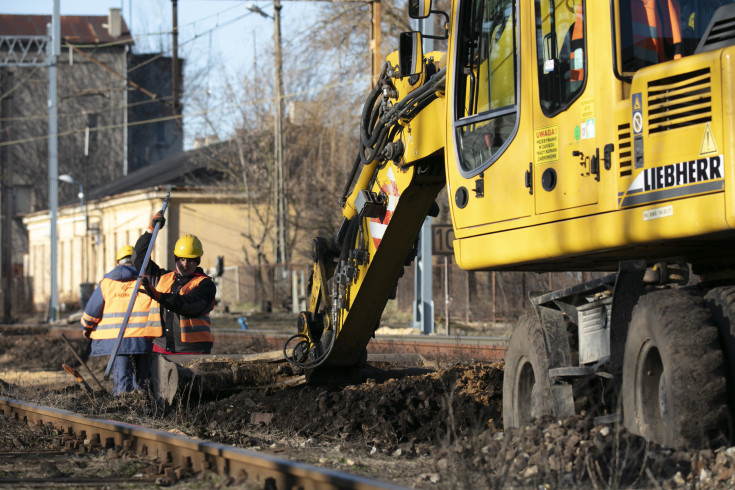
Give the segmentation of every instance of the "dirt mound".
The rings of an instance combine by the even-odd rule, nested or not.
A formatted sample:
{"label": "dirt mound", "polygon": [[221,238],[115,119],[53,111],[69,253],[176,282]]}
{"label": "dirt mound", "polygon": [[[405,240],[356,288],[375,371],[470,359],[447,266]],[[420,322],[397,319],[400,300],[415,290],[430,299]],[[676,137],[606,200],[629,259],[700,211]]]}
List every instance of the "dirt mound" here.
{"label": "dirt mound", "polygon": [[479,427],[500,430],[498,423],[502,423],[501,408],[501,394],[502,366],[497,364],[454,365],[447,369],[417,376],[401,375],[381,381],[371,378],[361,384],[342,387],[321,387],[303,386],[279,389],[257,388],[246,389],[228,399],[209,403],[202,407],[195,421],[201,431],[210,434],[215,431],[236,440],[253,425],[265,425],[267,430],[296,434],[306,438],[324,438],[392,449],[403,443],[436,445],[448,441],[451,437]]}
{"label": "dirt mound", "polygon": [[465,469],[460,474],[485,476],[484,482],[488,485],[545,488],[571,488],[582,487],[605,488],[674,488],[681,485],[687,475],[689,481],[693,481],[695,469],[706,467],[699,453],[678,452],[662,448],[628,432],[618,424],[594,426],[591,418],[578,415],[559,421],[549,418],[534,421],[532,425],[495,434],[486,432],[456,441],[447,449],[446,454],[439,462],[439,466],[451,466]]}
{"label": "dirt mound", "polygon": [[[16,369],[40,370],[53,369],[59,369],[62,363],[67,362],[71,355],[68,348],[60,337],[50,335],[44,330],[29,328],[14,328],[0,330],[0,365]],[[72,338],[72,335],[66,334],[67,337],[78,352],[83,351],[86,340],[80,338]]]}

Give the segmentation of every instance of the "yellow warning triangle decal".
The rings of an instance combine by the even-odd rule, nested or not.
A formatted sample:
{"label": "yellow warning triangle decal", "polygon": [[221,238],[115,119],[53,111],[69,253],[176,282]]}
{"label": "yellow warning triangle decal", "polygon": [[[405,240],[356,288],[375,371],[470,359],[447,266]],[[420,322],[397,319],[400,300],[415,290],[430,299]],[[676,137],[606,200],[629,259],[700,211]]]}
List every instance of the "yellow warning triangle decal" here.
{"label": "yellow warning triangle decal", "polygon": [[710,127],[710,123],[707,123],[706,125],[700,150],[700,155],[708,154],[717,152],[717,146],[715,141]]}
{"label": "yellow warning triangle decal", "polygon": [[638,97],[634,97],[633,100],[633,111],[638,111],[642,109],[641,104],[641,99]]}

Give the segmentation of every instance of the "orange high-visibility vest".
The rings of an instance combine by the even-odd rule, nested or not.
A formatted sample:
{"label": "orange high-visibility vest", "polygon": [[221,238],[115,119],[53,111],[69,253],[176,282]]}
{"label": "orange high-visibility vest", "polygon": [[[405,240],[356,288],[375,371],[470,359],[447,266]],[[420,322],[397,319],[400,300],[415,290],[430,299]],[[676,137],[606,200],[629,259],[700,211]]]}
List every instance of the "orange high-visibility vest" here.
{"label": "orange high-visibility vest", "polygon": [[[91,339],[112,339],[117,338],[130,302],[137,280],[125,281],[117,281],[103,277],[99,285],[105,303],[102,317],[91,333]],[[151,298],[144,294],[137,294],[130,317],[125,329],[124,337],[158,337],[162,335],[162,330],[160,324],[156,325],[149,323],[149,313],[152,302]]]}
{"label": "orange high-visibility vest", "polygon": [[[179,323],[181,334],[181,341],[185,343],[206,342],[213,342],[213,337],[211,333],[211,324],[209,313],[214,306],[213,304],[198,317],[188,317],[183,315],[179,315]],[[170,293],[175,277],[175,272],[172,271],[160,277],[159,281],[155,288],[160,292],[165,293]],[[195,274],[186,284],[182,286],[178,293],[180,295],[185,295],[195,287],[203,280],[210,278],[202,274]],[[149,318],[152,325],[155,325],[162,329],[161,312],[159,303],[154,301],[152,304]]]}
{"label": "orange high-visibility vest", "polygon": [[[663,39],[669,35],[675,50],[674,59],[682,58],[680,52],[682,39],[681,28],[679,21],[680,11],[677,0],[631,0],[631,11],[633,32],[634,54],[636,58],[644,61],[649,64],[654,64],[667,60],[664,50]],[[667,14],[661,20],[659,13]],[[663,12],[664,4],[666,12]],[[661,8],[661,12],[656,11]]]}

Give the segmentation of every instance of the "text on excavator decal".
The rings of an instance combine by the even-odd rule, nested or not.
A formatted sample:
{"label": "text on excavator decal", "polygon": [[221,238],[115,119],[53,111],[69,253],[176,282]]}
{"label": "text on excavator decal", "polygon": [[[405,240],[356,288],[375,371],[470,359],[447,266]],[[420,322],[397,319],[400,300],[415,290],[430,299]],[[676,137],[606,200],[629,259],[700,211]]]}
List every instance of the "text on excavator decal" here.
{"label": "text on excavator decal", "polygon": [[626,192],[619,195],[619,203],[621,207],[643,204],[660,200],[682,197],[695,194],[720,190],[724,189],[724,176],[723,155],[716,155],[710,157],[687,161],[656,167],[643,169],[637,176]]}
{"label": "text on excavator decal", "polygon": [[536,165],[557,161],[559,158],[559,126],[550,126],[548,127],[535,130],[535,140],[534,138],[535,147]]}

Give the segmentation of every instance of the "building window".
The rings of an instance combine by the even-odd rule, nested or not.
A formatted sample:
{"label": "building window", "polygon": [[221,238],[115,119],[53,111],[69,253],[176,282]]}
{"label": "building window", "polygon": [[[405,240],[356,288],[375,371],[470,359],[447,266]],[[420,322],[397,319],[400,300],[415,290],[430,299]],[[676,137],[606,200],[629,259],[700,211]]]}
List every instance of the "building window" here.
{"label": "building window", "polygon": [[159,146],[164,146],[166,142],[166,126],[164,122],[158,122],[157,125],[157,139],[156,144]]}
{"label": "building window", "polygon": [[88,114],[87,116],[88,122],[87,120],[87,125],[89,129],[89,144],[91,149],[92,143],[96,143],[97,137],[97,132],[96,128],[98,127],[98,114]]}

